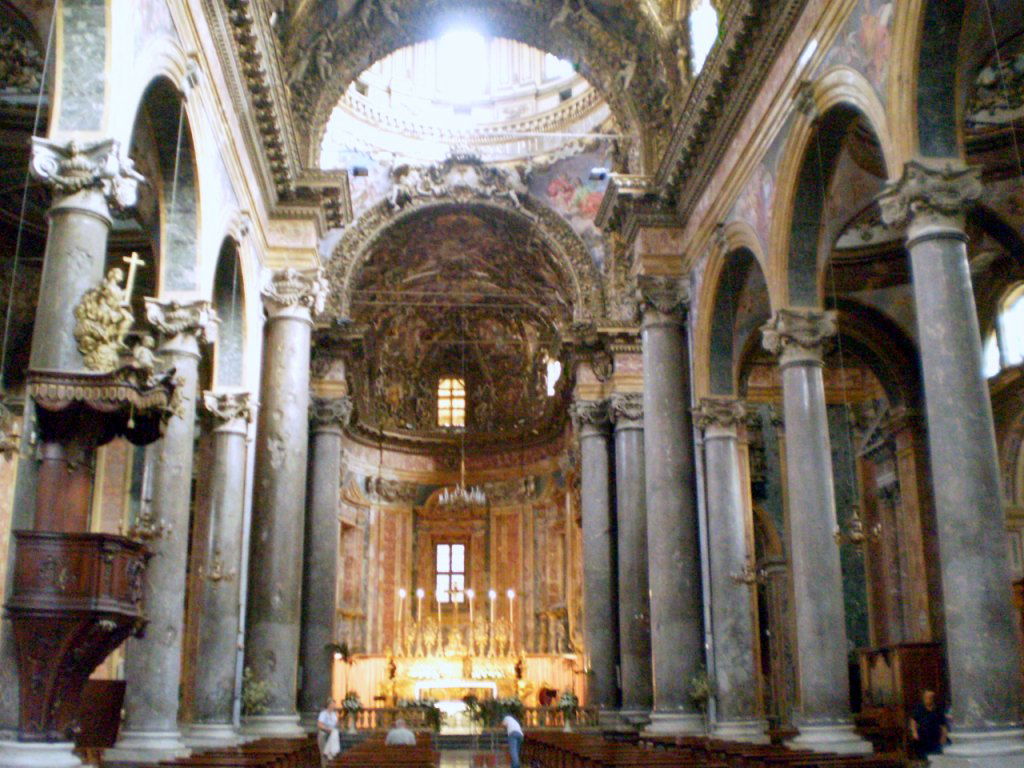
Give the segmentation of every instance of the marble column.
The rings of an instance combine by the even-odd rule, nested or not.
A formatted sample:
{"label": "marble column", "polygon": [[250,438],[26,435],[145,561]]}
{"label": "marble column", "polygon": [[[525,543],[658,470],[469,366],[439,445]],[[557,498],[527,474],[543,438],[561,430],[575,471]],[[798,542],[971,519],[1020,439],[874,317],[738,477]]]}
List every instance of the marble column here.
{"label": "marble column", "polygon": [[189,754],[178,726],[178,711],[184,617],[197,390],[201,343],[208,341],[217,321],[208,301],[182,302],[146,299],[147,319],[160,336],[158,351],[163,366],[175,369],[179,400],[178,410],[168,421],[163,438],[149,449],[153,468],[153,497],[150,518],[137,520],[133,535],[146,539],[153,554],[147,569],[145,602],[149,623],[144,637],[128,639],[125,651],[125,713],[118,741],[104,758],[110,761],[155,762]]}
{"label": "marble column", "polygon": [[577,400],[573,407],[573,419],[580,442],[581,462],[580,466],[585,634],[588,663],[588,702],[599,709],[603,720],[607,721],[618,708],[618,630],[614,511],[612,498],[610,426],[607,402]]}
{"label": "marble column", "polygon": [[[33,136],[31,166],[32,176],[52,190],[52,202],[47,214],[48,228],[39,298],[36,304],[30,363],[32,369],[83,372],[87,370],[74,338],[75,310],[86,292],[96,287],[103,278],[109,232],[112,224],[111,209],[134,206],[139,176],[114,139],[89,143],[57,142]],[[82,762],[72,753],[72,742],[21,742],[12,737],[19,727],[20,699],[17,662],[11,621],[0,622],[0,766],[45,765],[55,768],[77,766]],[[37,469],[33,462],[23,461],[19,464],[17,496],[34,500],[35,490],[25,491],[34,485]],[[15,527],[32,529],[35,503],[16,505]],[[7,551],[8,590],[12,582],[15,564],[13,542]],[[24,426],[23,457],[31,454],[29,415]],[[83,458],[91,463],[92,452]]]}
{"label": "marble column", "polygon": [[307,494],[300,653],[301,683],[299,694],[299,709],[304,726],[315,727],[315,719],[331,694],[333,655],[326,647],[335,641],[337,575],[340,538],[339,509],[343,453],[342,446],[343,429],[347,426],[352,414],[352,401],[348,396],[336,398],[312,398],[309,413],[311,434]]}
{"label": "marble column", "polygon": [[249,392],[229,391],[222,392],[206,391],[204,395],[204,405],[213,426],[213,448],[210,495],[208,549],[200,576],[202,580],[199,625],[199,633],[192,723],[186,740],[190,747],[237,743],[239,736],[233,722],[233,710],[239,637],[240,579],[247,457],[246,437],[254,412],[253,398]]}
{"label": "marble column", "polygon": [[653,710],[649,729],[656,732],[703,733],[703,717],[690,700],[688,685],[703,665],[702,594],[700,576],[700,550],[697,518],[693,430],[690,409],[689,358],[685,322],[686,286],[677,278],[640,276],[639,285],[643,313],[642,338],[644,380],[643,412],[650,415],[644,426],[644,452],[653,686]]}
{"label": "marble column", "polygon": [[269,684],[270,695],[265,713],[246,717],[246,732],[262,735],[301,735],[296,703],[299,650],[308,434],[309,372],[312,316],[322,309],[325,289],[321,272],[275,271],[262,294],[268,317],[265,326],[260,408],[258,418],[254,499],[253,503],[245,662],[256,679]]}
{"label": "marble column", "polygon": [[823,343],[837,331],[834,312],[780,309],[762,329],[764,345],[769,352],[779,356],[783,387],[789,515],[788,527],[793,579],[797,654],[798,700],[793,723],[801,731],[792,744],[813,750],[852,753],[869,753],[872,747],[855,733],[849,708],[849,678],[847,662],[847,642],[839,550],[833,535],[837,526],[831,453],[822,369]]}
{"label": "marble column", "polygon": [[620,644],[619,650],[622,694],[621,715],[627,722],[638,724],[648,721],[653,702],[651,658],[650,613],[648,581],[647,528],[645,493],[643,400],[641,393],[617,393],[609,400],[614,432],[617,549]]}
{"label": "marble column", "polygon": [[981,167],[967,167],[957,159],[908,162],[901,179],[886,188],[879,199],[885,221],[893,225],[906,224],[911,264],[925,396],[943,592],[953,743],[932,765],[1012,768],[1024,766],[1024,734],[1020,723],[1021,691],[1018,642],[1006,545],[998,462],[988,385],[982,373],[981,341],[966,249],[965,213],[982,196]]}
{"label": "marble column", "polygon": [[767,723],[759,709],[758,684],[755,655],[754,603],[750,588],[753,584],[753,553],[748,550],[746,493],[743,486],[737,430],[745,415],[743,404],[733,399],[704,398],[696,412],[698,423],[704,434],[708,521],[712,639],[714,650],[714,676],[716,707],[715,735],[723,739],[766,743]]}

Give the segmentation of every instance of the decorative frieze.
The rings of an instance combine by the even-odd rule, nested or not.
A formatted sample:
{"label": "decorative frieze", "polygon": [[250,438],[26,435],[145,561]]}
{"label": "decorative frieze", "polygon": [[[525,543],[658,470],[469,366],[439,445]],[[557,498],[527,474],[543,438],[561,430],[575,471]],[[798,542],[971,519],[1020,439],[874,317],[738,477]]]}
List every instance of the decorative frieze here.
{"label": "decorative frieze", "polygon": [[887,184],[877,198],[884,222],[891,226],[911,226],[916,230],[934,227],[962,229],[964,215],[982,196],[981,166],[968,166],[956,159],[946,159],[937,161],[912,160],[905,165],[902,177],[897,181]]}
{"label": "decorative frieze", "polygon": [[320,314],[323,310],[328,288],[322,269],[297,270],[293,267],[273,272],[262,293],[266,305],[271,317],[293,310],[304,308],[309,310],[312,314]]}
{"label": "decorative frieze", "polygon": [[610,398],[609,407],[611,421],[615,424],[616,428],[642,427],[644,416],[642,393],[616,393]]}
{"label": "decorative frieze", "polygon": [[209,301],[199,300],[180,302],[173,300],[160,300],[146,297],[145,302],[147,320],[156,330],[163,341],[172,339],[179,336],[194,336],[199,343],[213,343],[216,338],[216,330],[219,320]]}
{"label": "decorative frieze", "polygon": [[56,197],[65,197],[87,189],[100,189],[112,207],[118,210],[133,207],[137,201],[137,188],[143,177],[134,168],[134,164],[121,150],[120,143],[113,139],[84,143],[73,140],[64,144],[33,136],[31,170],[34,177],[51,187]]}
{"label": "decorative frieze", "polygon": [[353,412],[353,402],[350,396],[331,398],[314,396],[310,398],[309,415],[311,428],[314,432],[326,429],[345,428],[350,424]]}
{"label": "decorative frieze", "polygon": [[799,361],[821,361],[825,341],[837,333],[837,317],[835,311],[823,311],[808,309],[779,309],[770,321],[761,327],[764,350],[781,357],[781,364]]}
{"label": "decorative frieze", "polygon": [[366,477],[364,484],[366,496],[377,503],[400,504],[411,504],[419,498],[420,492],[420,485],[416,483],[379,477]]}
{"label": "decorative frieze", "polygon": [[734,431],[739,425],[744,423],[747,413],[745,405],[740,401],[732,398],[709,397],[701,399],[699,406],[693,410],[697,425],[701,430],[707,432],[714,429]]}

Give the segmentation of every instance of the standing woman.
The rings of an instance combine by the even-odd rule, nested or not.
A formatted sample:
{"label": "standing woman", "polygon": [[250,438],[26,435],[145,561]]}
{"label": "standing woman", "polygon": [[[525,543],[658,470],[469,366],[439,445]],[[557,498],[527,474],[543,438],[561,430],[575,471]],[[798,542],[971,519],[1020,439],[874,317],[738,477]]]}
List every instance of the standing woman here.
{"label": "standing woman", "polygon": [[524,733],[520,724],[510,715],[506,715],[502,721],[502,725],[506,727],[507,731],[508,746],[510,755],[510,768],[520,768],[520,753],[524,738]]}
{"label": "standing woman", "polygon": [[[339,738],[337,734],[338,715],[336,705],[333,699],[329,699],[324,710],[319,713],[317,724],[317,739],[322,768],[326,768],[327,761],[334,757],[338,751],[338,744]],[[333,744],[328,743],[333,735]],[[334,754],[328,754],[329,749]]]}

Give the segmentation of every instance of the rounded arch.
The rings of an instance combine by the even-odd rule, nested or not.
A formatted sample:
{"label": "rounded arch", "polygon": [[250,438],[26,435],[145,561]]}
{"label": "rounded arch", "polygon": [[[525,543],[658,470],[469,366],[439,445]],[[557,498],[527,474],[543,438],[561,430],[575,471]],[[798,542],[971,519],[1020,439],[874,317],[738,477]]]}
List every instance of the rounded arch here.
{"label": "rounded arch", "polygon": [[143,227],[152,230],[151,248],[156,275],[155,284],[157,295],[194,295],[199,289],[199,222],[200,198],[193,129],[183,94],[169,77],[162,75],[152,80],[142,93],[131,131],[131,154],[149,183],[142,188],[138,209]]}
{"label": "rounded arch", "polygon": [[[349,84],[377,60],[403,47],[435,38],[443,18],[479,22],[492,36],[512,39],[572,61],[581,73],[604,97],[624,132],[642,142],[633,172],[639,173],[655,161],[650,133],[643,126],[655,126],[655,131],[668,128],[672,90],[683,84],[675,55],[667,55],[667,33],[636,3],[618,9],[612,25],[592,12],[586,3],[557,2],[525,3],[520,0],[491,0],[471,5],[453,0],[397,7],[393,1],[370,3],[365,0],[350,15],[337,19],[324,30],[322,20],[314,28],[297,29],[291,47],[291,82],[294,107],[300,123],[311,126],[301,150],[307,163],[313,166],[331,113]],[[632,67],[627,89],[616,86],[625,67]],[[577,23],[566,23],[571,15]]]}
{"label": "rounded arch", "polygon": [[224,239],[215,266],[212,290],[212,304],[219,320],[217,339],[214,352],[213,383],[216,388],[237,388],[243,385],[245,378],[246,326],[247,306],[241,252],[238,241],[229,236]]}
{"label": "rounded arch", "polygon": [[[736,391],[736,352],[732,330],[735,319],[734,296],[723,296],[723,292],[741,288],[753,269],[759,275],[766,293],[768,305],[772,305],[769,286],[765,277],[763,248],[760,240],[752,227],[745,222],[733,222],[725,226],[720,243],[711,255],[701,285],[697,306],[697,323],[695,329],[695,345],[699,353],[695,359],[695,391],[698,398],[713,395],[734,395]],[[728,373],[728,384],[721,370],[727,367]]]}
{"label": "rounded arch", "polygon": [[375,246],[390,228],[414,216],[455,207],[471,207],[490,214],[513,218],[535,232],[558,261],[555,265],[572,289],[573,323],[593,322],[603,315],[603,299],[601,277],[585,244],[562,217],[546,207],[525,199],[517,203],[493,196],[472,196],[467,199],[443,198],[414,199],[400,208],[393,207],[389,201],[383,201],[370,210],[348,229],[335,248],[327,268],[330,290],[328,301],[332,315],[343,320],[351,319],[351,294],[357,284],[360,271],[373,252]]}
{"label": "rounded arch", "polygon": [[898,155],[892,140],[885,111],[873,89],[862,75],[846,67],[836,67],[829,70],[810,87],[815,118],[802,113],[795,116],[791,132],[780,162],[768,249],[768,277],[772,295],[779,301],[772,308],[791,306],[819,307],[821,303],[822,261],[819,257],[821,227],[828,181],[843,146],[842,138],[855,121],[861,120],[879,145],[886,180],[892,180],[899,175]]}

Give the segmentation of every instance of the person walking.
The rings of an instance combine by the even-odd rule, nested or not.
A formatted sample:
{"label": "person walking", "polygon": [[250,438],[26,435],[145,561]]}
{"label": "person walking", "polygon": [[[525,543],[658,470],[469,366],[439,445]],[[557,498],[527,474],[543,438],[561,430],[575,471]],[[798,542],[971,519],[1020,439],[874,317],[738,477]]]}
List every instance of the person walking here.
{"label": "person walking", "polygon": [[521,726],[517,720],[510,715],[506,715],[503,719],[501,723],[507,730],[508,747],[510,756],[510,768],[520,768],[520,753],[524,738],[524,733]]}

